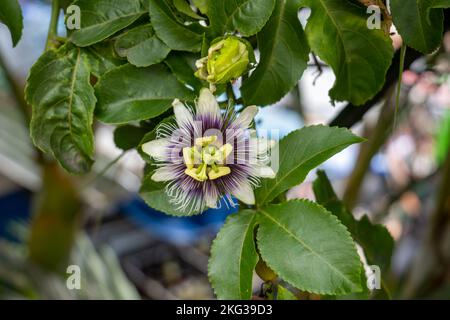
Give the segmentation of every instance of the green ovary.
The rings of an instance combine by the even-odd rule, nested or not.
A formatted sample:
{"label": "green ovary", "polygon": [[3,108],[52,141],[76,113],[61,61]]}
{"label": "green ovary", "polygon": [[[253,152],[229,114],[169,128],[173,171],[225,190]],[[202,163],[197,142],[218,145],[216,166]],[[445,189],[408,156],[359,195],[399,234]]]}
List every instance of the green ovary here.
{"label": "green ovary", "polygon": [[183,149],[183,158],[186,165],[185,173],[197,181],[203,182],[209,179],[214,180],[231,173],[231,169],[225,165],[225,160],[231,153],[233,149],[230,144],[226,144],[219,147],[214,143],[217,141],[217,136],[210,136],[206,137],[195,139],[195,146],[191,147],[187,147]]}

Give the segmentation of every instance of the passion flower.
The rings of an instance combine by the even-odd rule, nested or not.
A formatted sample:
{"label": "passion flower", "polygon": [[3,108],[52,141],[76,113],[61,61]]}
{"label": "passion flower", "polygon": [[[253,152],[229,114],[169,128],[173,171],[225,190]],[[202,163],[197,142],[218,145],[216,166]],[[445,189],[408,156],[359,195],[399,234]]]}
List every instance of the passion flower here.
{"label": "passion flower", "polygon": [[275,174],[272,168],[268,166],[270,149],[274,143],[270,140],[257,138],[254,130],[248,130],[258,110],[256,106],[248,106],[238,116],[232,107],[222,113],[216,99],[209,89],[202,89],[194,111],[176,99],[173,104],[176,123],[163,123],[157,129],[157,139],[144,144],[141,149],[156,161],[157,167],[152,176],[152,180],[159,182],[167,182],[166,191],[172,201],[180,210],[193,211],[200,211],[207,207],[216,208],[223,197],[226,203],[235,206],[234,197],[246,204],[251,205],[256,204],[253,189],[258,183],[260,178],[274,178]]}

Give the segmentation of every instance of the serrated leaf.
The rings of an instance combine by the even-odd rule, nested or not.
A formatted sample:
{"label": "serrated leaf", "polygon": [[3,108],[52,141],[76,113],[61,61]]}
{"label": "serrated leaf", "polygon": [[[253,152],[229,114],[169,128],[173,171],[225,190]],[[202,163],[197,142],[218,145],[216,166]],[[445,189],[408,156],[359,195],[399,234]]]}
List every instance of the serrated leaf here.
{"label": "serrated leaf", "polygon": [[99,42],[111,36],[130,25],[140,17],[147,12],[142,0],[129,0],[125,1],[121,0],[78,0],[73,3],[81,8],[81,29],[73,32],[70,36],[70,40],[78,46],[85,47]]}
{"label": "serrated leaf", "polygon": [[322,126],[315,126],[305,127],[299,130],[293,132],[281,140],[279,144],[279,167],[275,179],[265,179],[261,181],[261,185],[256,191],[257,203],[260,205],[269,202],[285,191],[303,182],[308,172],[347,147],[356,143],[362,142],[364,140],[352,134],[349,130],[341,128]]}
{"label": "serrated leaf", "polygon": [[203,38],[203,32],[201,32],[202,28],[199,24],[194,24],[186,25],[178,20],[171,8],[165,0],[150,0],[149,5],[149,9],[152,25],[157,35],[167,46],[173,50],[196,52],[200,51]]}
{"label": "serrated leaf", "polygon": [[398,31],[407,45],[423,53],[431,53],[438,48],[442,41],[443,33],[443,21],[444,17],[442,8],[450,8],[450,0],[392,0],[390,4],[394,23]]}
{"label": "serrated leaf", "polygon": [[210,19],[211,27],[212,31],[215,36],[222,36],[227,32],[233,32],[237,31],[244,36],[250,36],[255,34],[261,30],[267,22],[275,6],[275,0],[237,0],[233,1],[225,0],[209,0],[208,5],[208,15]]}
{"label": "serrated leaf", "polygon": [[99,78],[104,74],[109,71],[125,63],[123,60],[117,58],[114,54],[114,50],[112,45],[108,42],[103,42],[92,46],[87,47],[83,52],[87,59],[88,64],[90,70],[92,74]]}
{"label": "serrated leaf", "polygon": [[90,71],[82,49],[69,44],[62,47],[57,51],[48,51],[38,60],[32,68],[27,82],[26,93],[26,100],[32,107],[31,136],[36,146],[46,152],[51,152],[66,170],[73,173],[83,173],[88,172],[92,164],[93,148],[94,143],[92,126],[94,109],[96,101],[94,90],[90,84]]}
{"label": "serrated leaf", "polygon": [[344,204],[337,197],[326,174],[322,171],[318,171],[318,176],[313,185],[315,195],[318,203],[322,205],[339,219],[348,229],[355,241],[363,248],[369,265],[378,265],[385,274],[390,270],[390,262],[394,246],[394,242],[388,230],[382,225],[375,225],[365,216],[357,221],[352,214],[346,209]]}
{"label": "serrated leaf", "polygon": [[290,0],[276,1],[276,5],[270,20],[264,28],[257,36],[259,48],[261,55],[259,64],[250,77],[244,81],[241,89],[244,101],[248,106],[253,104],[264,106],[277,102],[283,97],[293,88],[300,78],[307,66],[309,51],[309,47],[297,14],[299,7],[299,2]]}
{"label": "serrated leaf", "polygon": [[312,11],[305,29],[312,51],[316,54],[332,68],[336,76],[336,81],[329,94],[332,99],[338,101],[348,101],[356,105],[362,105],[380,91],[385,81],[385,77],[393,56],[393,48],[391,39],[381,30],[374,29],[370,30],[367,26],[368,16],[364,7],[360,7],[345,0],[303,0],[303,5],[311,8]]}
{"label": "serrated leaf", "polygon": [[195,64],[196,58],[194,54],[177,52],[173,51],[168,56],[164,62],[170,69],[176,78],[182,83],[191,87],[195,89],[196,92],[199,92],[202,87],[205,87],[200,80],[194,75],[195,71]]}
{"label": "serrated leaf", "polygon": [[165,45],[156,35],[151,25],[147,24],[148,25],[139,26],[124,33],[117,38],[115,44],[115,49],[118,55],[122,57],[126,57],[129,62],[134,65],[140,67],[147,67],[151,65],[156,64],[164,60],[170,51],[170,48]]}
{"label": "serrated leaf", "polygon": [[13,44],[13,46],[16,46],[20,39],[22,35],[23,25],[23,18],[21,8],[19,2],[16,0],[2,0],[0,8],[0,22],[6,25],[10,31]]}
{"label": "serrated leaf", "polygon": [[355,245],[345,227],[331,214],[322,207],[312,202],[304,200],[294,200],[277,205],[273,205],[259,210],[259,225],[257,237],[258,248],[262,257],[269,267],[273,270],[284,280],[301,290],[321,294],[331,294],[335,295],[361,291],[360,280],[361,263],[358,256]]}
{"label": "serrated leaf", "polygon": [[230,215],[214,241],[212,245],[208,269],[209,278],[218,299],[250,299],[252,296],[252,281],[253,271],[258,261],[258,255],[255,248],[254,239],[254,231],[256,224],[256,212],[251,210],[247,210]]}
{"label": "serrated leaf", "polygon": [[181,210],[177,208],[177,206],[172,203],[170,197],[167,193],[165,189],[165,184],[160,182],[156,182],[151,179],[153,172],[152,167],[147,171],[149,171],[143,179],[141,188],[139,194],[141,198],[145,201],[148,206],[154,209],[172,216],[183,217],[191,216],[196,215],[202,212],[204,210],[198,211],[193,211]]}
{"label": "serrated leaf", "polygon": [[149,119],[158,116],[170,108],[172,103],[175,98],[182,100],[193,100],[195,97],[194,93],[181,84],[165,65],[160,64],[145,68],[140,68],[130,65],[125,65],[115,69],[105,74],[97,84],[95,88],[98,99],[96,115],[99,120],[107,123],[122,124],[132,121]]}

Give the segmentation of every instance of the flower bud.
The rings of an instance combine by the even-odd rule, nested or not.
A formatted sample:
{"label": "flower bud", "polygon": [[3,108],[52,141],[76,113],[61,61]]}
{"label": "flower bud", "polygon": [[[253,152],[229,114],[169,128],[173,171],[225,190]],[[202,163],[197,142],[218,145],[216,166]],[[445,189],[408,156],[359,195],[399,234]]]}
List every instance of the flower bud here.
{"label": "flower bud", "polygon": [[242,39],[233,36],[229,36],[213,44],[208,51],[208,56],[201,59],[196,62],[198,70],[195,75],[199,78],[207,81],[212,84],[224,84],[238,78],[247,71],[250,63],[250,55],[249,50],[250,46],[245,43]]}

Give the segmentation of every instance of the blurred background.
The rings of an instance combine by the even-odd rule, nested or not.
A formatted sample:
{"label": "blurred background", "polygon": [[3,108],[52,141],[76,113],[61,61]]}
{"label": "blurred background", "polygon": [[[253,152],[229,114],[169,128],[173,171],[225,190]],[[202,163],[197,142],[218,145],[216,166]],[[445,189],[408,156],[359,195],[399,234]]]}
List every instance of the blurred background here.
{"label": "blurred background", "polygon": [[[0,299],[214,299],[207,277],[207,263],[210,244],[228,214],[234,212],[225,208],[209,211],[193,218],[173,218],[152,210],[137,196],[144,163],[135,151],[124,152],[114,146],[114,127],[96,124],[96,162],[92,174],[86,177],[70,177],[56,165],[42,162],[28,135],[29,107],[24,103],[23,89],[29,69],[44,50],[50,14],[50,6],[47,1],[21,0],[24,17],[24,34],[18,46],[13,49],[8,30],[0,24]],[[404,74],[400,108],[395,113],[395,86],[388,88],[384,100],[371,108],[351,129],[369,140],[365,144],[348,148],[321,166],[326,171],[338,193],[357,218],[368,215],[373,222],[385,224],[395,241],[395,246],[390,270],[381,270],[394,298],[450,298],[450,172],[449,168],[450,122],[450,33],[447,33],[441,50],[431,57],[417,57]],[[345,104],[332,105],[327,93],[334,83],[333,73],[324,65],[311,59],[311,64],[294,90],[276,105],[262,108],[256,120],[258,129],[280,129],[282,136],[305,125],[321,123],[328,124],[343,110]],[[66,285],[67,265],[78,265],[82,273],[81,290],[69,290]],[[313,171],[304,183],[289,192],[289,196],[314,199],[311,185],[316,175]],[[257,295],[262,284],[255,276],[254,290]],[[306,12],[299,14],[304,21]]]}

